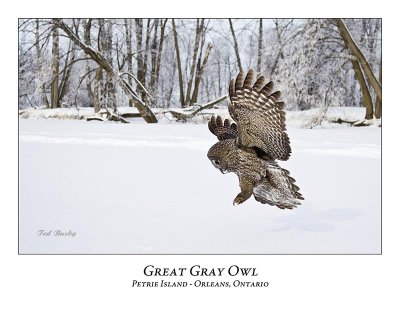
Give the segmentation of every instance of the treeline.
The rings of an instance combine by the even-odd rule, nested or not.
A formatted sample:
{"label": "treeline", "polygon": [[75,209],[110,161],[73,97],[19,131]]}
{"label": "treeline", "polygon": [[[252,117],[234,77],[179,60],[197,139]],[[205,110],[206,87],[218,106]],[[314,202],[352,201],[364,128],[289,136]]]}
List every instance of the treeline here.
{"label": "treeline", "polygon": [[[92,106],[97,112],[103,104],[112,108],[129,105],[164,108],[175,107],[187,107],[197,103],[210,102],[226,95],[229,82],[240,70],[255,69],[273,80],[283,95],[287,108],[303,110],[322,106],[368,106],[366,118],[373,116],[380,118],[381,99],[375,81],[369,77],[371,72],[380,87],[382,73],[381,44],[381,19],[310,19],[306,20],[286,19],[59,19],[20,19],[19,24],[19,108],[36,107],[54,108]],[[365,61],[360,58],[352,47],[352,42],[357,46]],[[363,66],[365,62],[369,65],[370,73]]]}

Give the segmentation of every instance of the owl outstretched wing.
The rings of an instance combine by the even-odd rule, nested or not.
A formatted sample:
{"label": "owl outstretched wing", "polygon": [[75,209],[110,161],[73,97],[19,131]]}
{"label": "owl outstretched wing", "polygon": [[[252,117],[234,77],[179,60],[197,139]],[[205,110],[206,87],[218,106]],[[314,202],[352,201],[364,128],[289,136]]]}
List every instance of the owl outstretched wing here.
{"label": "owl outstretched wing", "polygon": [[216,136],[217,136],[218,140],[220,141],[228,139],[236,139],[238,135],[237,126],[235,123],[231,123],[229,119],[221,120],[223,119],[219,116],[215,117],[216,116],[212,116],[212,117],[208,123],[209,130]]}
{"label": "owl outstretched wing", "polygon": [[230,115],[237,124],[238,138],[238,146],[259,149],[272,159],[286,160],[290,157],[291,151],[289,138],[286,132],[285,119],[285,112],[282,110],[285,103],[279,102],[280,92],[278,91],[272,93],[273,83],[271,82],[267,83],[265,77],[261,76],[255,81],[256,74],[253,70],[249,70],[247,74],[240,72],[236,78],[231,81],[229,89],[230,101],[228,106]]}
{"label": "owl outstretched wing", "polygon": [[256,185],[253,189],[253,193],[256,200],[264,204],[269,204],[284,209],[291,209],[300,205],[300,200],[304,199],[299,191],[299,187],[295,183],[295,179],[291,177],[289,171],[280,167],[276,162],[268,162],[265,178]]}

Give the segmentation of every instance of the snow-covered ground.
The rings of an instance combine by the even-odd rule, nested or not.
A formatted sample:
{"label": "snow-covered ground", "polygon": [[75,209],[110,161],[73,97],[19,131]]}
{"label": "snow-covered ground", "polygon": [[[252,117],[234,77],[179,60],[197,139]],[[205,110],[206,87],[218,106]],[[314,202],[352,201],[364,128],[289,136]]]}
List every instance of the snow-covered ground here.
{"label": "snow-covered ground", "polygon": [[[165,123],[150,125],[140,121],[130,124],[68,120],[20,119],[19,172],[20,176],[19,201],[19,244],[21,253],[232,253],[267,254],[290,253],[380,253],[381,241],[381,129],[374,127],[351,128],[343,126],[331,128],[302,129],[288,125],[293,153],[289,161],[281,163],[297,181],[305,200],[296,210],[284,210],[258,203],[252,198],[240,206],[232,206],[232,201],[239,191],[237,175],[231,174],[223,175],[213,167],[206,157],[207,149],[217,141],[204,124],[177,124]],[[73,236],[53,236],[56,230],[77,233]],[[53,233],[49,236],[37,236],[40,230]]]}

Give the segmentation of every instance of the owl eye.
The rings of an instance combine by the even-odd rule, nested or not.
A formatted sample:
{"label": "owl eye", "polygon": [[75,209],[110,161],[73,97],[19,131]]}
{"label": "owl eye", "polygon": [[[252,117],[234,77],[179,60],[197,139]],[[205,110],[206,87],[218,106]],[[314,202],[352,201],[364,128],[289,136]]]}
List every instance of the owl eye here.
{"label": "owl eye", "polygon": [[215,160],[215,164],[218,165],[220,164],[220,161],[219,160]]}

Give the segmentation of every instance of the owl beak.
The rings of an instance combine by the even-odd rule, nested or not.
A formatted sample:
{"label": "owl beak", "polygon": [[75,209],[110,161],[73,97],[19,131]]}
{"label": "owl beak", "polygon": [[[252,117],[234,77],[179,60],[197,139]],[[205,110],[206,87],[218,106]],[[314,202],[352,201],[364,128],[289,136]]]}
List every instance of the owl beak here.
{"label": "owl beak", "polygon": [[222,174],[226,174],[227,172],[227,170],[220,169],[220,170]]}

